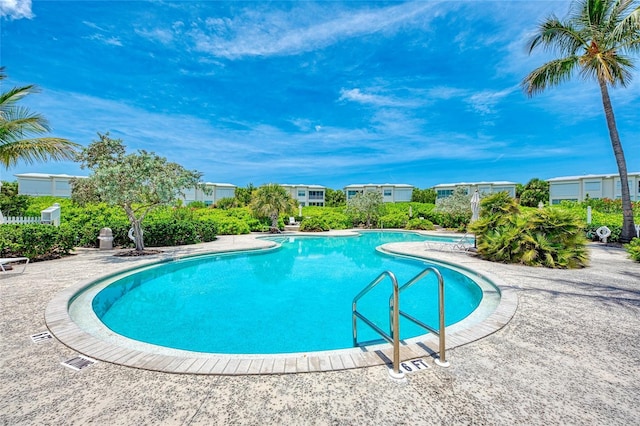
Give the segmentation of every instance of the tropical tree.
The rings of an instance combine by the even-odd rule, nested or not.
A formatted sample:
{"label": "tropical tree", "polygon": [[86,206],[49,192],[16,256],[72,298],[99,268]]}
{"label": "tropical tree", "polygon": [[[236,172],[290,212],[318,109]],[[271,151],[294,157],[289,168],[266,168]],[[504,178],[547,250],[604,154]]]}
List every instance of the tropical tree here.
{"label": "tropical tree", "polygon": [[437,192],[431,188],[424,189],[414,188],[412,194],[411,201],[414,202],[424,203],[431,204],[435,204],[437,196]]}
{"label": "tropical tree", "polygon": [[520,203],[522,206],[537,207],[541,201],[543,203],[548,203],[549,199],[549,183],[543,180],[537,178],[533,178],[525,185],[523,190],[520,195]]}
{"label": "tropical tree", "polygon": [[612,146],[620,175],[623,210],[623,225],[621,241],[629,243],[635,232],[625,157],[617,128],[609,93],[608,87],[626,86],[632,78],[633,61],[627,54],[640,52],[640,7],[636,0],[582,0],[572,3],[568,18],[563,21],[552,15],[540,24],[534,36],[528,44],[529,53],[541,46],[558,52],[560,57],[545,64],[531,72],[522,82],[523,89],[530,96],[543,91],[548,87],[557,85],[569,79],[577,70],[584,79],[594,79],[598,83]]}
{"label": "tropical tree", "polygon": [[143,150],[127,155],[122,140],[110,138],[108,133],[98,134],[100,140],[94,141],[77,155],[77,160],[82,163],[81,167],[90,169],[94,172],[87,178],[72,179],[72,199],[80,204],[92,202],[104,202],[108,204],[121,206],[129,219],[137,252],[144,252],[144,246],[142,222],[150,211],[163,205],[171,205],[186,189],[198,187],[206,191],[200,181],[201,173],[187,170],[178,164],[169,162],[164,158]]}
{"label": "tropical tree", "polygon": [[294,211],[297,206],[297,202],[292,198],[285,188],[276,184],[267,184],[260,187],[253,192],[250,207],[256,217],[261,218],[268,217],[271,221],[270,232],[279,232],[278,221],[280,214],[290,213]]}
{"label": "tropical tree", "polygon": [[325,192],[325,205],[328,207],[338,207],[346,205],[346,196],[343,190],[335,190],[328,187]]}
{"label": "tropical tree", "polygon": [[384,214],[384,205],[382,193],[378,191],[366,191],[358,193],[347,202],[346,214],[352,218],[354,222],[364,222],[367,228],[371,228],[373,222],[375,221]]}
{"label": "tropical tree", "polygon": [[[65,139],[52,137],[35,137],[49,132],[50,128],[48,122],[42,115],[35,113],[24,107],[18,106],[17,102],[29,94],[37,92],[36,86],[31,85],[16,87],[0,94],[0,163],[6,168],[16,165],[20,159],[29,164],[37,161],[58,160],[73,160],[77,149],[80,145]],[[5,79],[4,67],[0,67],[0,81]]]}

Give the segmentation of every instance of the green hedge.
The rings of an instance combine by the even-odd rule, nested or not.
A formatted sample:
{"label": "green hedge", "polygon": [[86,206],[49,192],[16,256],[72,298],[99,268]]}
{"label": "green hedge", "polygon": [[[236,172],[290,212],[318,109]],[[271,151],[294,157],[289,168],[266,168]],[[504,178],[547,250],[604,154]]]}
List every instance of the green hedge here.
{"label": "green hedge", "polygon": [[300,231],[309,232],[316,232],[329,231],[330,227],[324,218],[318,216],[314,217],[307,218],[302,221],[300,225]]}
{"label": "green hedge", "polygon": [[58,258],[62,256],[67,255],[72,251],[75,245],[75,238],[73,230],[69,227],[64,225],[57,227],[49,225],[35,224],[15,225],[5,225],[0,226],[0,257],[27,257],[34,261]]}

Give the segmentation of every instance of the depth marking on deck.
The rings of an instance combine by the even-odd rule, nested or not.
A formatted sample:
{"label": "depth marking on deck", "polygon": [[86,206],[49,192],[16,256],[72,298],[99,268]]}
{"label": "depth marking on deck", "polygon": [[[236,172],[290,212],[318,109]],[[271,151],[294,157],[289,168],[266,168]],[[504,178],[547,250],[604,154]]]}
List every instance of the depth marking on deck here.
{"label": "depth marking on deck", "polygon": [[33,343],[37,343],[51,339],[53,337],[48,331],[44,331],[36,334],[31,335],[30,337]]}
{"label": "depth marking on deck", "polygon": [[61,362],[61,365],[65,366],[74,370],[79,371],[84,368],[92,365],[98,362],[98,361],[80,354],[79,356],[63,362]]}
{"label": "depth marking on deck", "polygon": [[416,358],[418,359],[408,360],[400,363],[399,370],[408,373],[415,373],[419,371],[423,371],[428,369],[431,367],[421,358]]}

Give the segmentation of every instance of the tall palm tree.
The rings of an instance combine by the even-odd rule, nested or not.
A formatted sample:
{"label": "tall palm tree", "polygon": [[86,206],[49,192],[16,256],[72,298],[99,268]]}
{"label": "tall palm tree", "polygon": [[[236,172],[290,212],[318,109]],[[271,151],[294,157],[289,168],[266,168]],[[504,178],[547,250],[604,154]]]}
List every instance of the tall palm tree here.
{"label": "tall palm tree", "polygon": [[[66,139],[50,137],[31,137],[46,133],[50,131],[47,120],[41,115],[31,112],[27,108],[16,105],[18,101],[29,94],[38,91],[34,84],[22,87],[15,87],[0,94],[0,164],[7,168],[16,165],[18,161],[22,160],[29,164],[37,161],[56,160],[71,160],[75,158],[76,148],[80,146]],[[0,67],[0,81],[5,79],[4,67]]]}
{"label": "tall palm tree", "polygon": [[271,232],[279,232],[278,227],[278,218],[281,213],[288,213],[294,210],[296,206],[296,202],[282,186],[275,184],[267,184],[260,187],[253,193],[250,207],[256,216],[261,217],[268,217],[271,221]]}
{"label": "tall palm tree", "polygon": [[623,212],[623,225],[621,241],[628,242],[635,236],[635,232],[625,156],[619,136],[608,90],[608,86],[614,87],[618,85],[625,87],[631,79],[632,61],[626,54],[637,53],[640,49],[640,5],[634,0],[582,0],[572,3],[568,18],[563,22],[553,15],[539,25],[536,33],[528,45],[529,53],[540,46],[557,51],[561,57],[545,64],[531,72],[522,82],[523,89],[530,96],[543,91],[549,86],[555,86],[569,79],[576,70],[586,79],[595,79],[599,86],[611,142],[620,175]]}

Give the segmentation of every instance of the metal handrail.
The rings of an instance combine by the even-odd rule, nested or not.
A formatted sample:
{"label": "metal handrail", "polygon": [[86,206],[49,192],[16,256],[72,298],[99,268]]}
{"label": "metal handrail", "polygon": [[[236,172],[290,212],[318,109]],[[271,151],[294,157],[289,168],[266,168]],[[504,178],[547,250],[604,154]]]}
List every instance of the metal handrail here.
{"label": "metal handrail", "polygon": [[398,298],[394,295],[390,296],[389,300],[390,316],[390,328],[395,329],[394,319],[397,319],[399,314],[416,324],[435,334],[439,337],[439,357],[435,361],[439,366],[448,367],[450,364],[446,360],[445,316],[444,301],[444,281],[440,272],[434,267],[428,267],[399,288],[398,293],[412,286],[421,280],[427,275],[432,272],[435,274],[438,280],[438,301],[439,329],[437,330],[412,316],[398,309],[398,314],[394,314],[396,313],[394,304],[397,303]]}
{"label": "metal handrail", "polygon": [[[357,319],[359,318],[363,321],[384,338],[388,342],[393,344],[393,367],[392,377],[400,379],[404,377],[404,373],[399,370],[400,359],[399,352],[399,289],[396,277],[391,271],[384,271],[375,279],[361,291],[358,295],[354,297],[352,304],[352,319],[353,341],[354,346],[358,346],[357,341]],[[376,325],[357,311],[357,301],[386,278],[387,276],[391,281],[393,290],[391,298],[394,302],[391,314],[395,320],[391,326],[391,335],[386,334],[383,330]]]}

